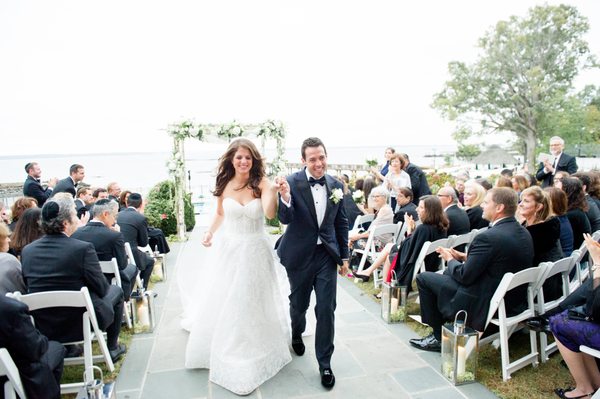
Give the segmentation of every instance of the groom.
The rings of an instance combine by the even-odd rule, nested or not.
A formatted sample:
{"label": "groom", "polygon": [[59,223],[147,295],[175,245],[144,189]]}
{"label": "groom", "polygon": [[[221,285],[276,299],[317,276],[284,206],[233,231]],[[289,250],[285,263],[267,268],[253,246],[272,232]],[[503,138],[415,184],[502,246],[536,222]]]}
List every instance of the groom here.
{"label": "groom", "polygon": [[348,223],[341,198],[342,183],[330,176],[325,174],[327,166],[327,153],[324,145],[319,138],[311,137],[304,141],[301,148],[302,160],[304,169],[285,178],[281,177],[277,181],[280,197],[278,216],[280,220],[287,228],[278,245],[277,252],[289,278],[291,293],[289,297],[292,335],[292,347],[297,356],[302,356],[306,350],[301,337],[306,325],[306,312],[309,306],[311,293],[314,288],[317,300],[315,309],[316,321],[315,349],[320,371],[322,385],[331,389],[335,383],[335,378],[330,366],[330,361],[334,348],[334,312],[336,305],[337,266],[341,265],[339,273],[344,276],[348,270]]}

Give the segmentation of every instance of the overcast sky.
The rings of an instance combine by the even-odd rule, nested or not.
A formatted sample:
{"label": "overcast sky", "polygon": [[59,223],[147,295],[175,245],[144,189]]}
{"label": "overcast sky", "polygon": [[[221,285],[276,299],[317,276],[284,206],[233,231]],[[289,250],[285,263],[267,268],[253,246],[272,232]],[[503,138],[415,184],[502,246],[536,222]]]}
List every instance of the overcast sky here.
{"label": "overcast sky", "polygon": [[[452,60],[471,61],[477,57],[476,41],[499,20],[515,15],[525,15],[528,8],[542,2],[526,0],[481,1],[474,0],[402,2],[395,0],[306,0],[301,2],[288,0],[150,1],[112,1],[3,0],[0,4],[0,126],[3,155],[94,152],[164,151],[170,147],[170,139],[164,130],[168,124],[187,117],[203,123],[223,123],[236,119],[243,123],[261,122],[270,118],[284,121],[288,132],[287,146],[296,146],[308,135],[319,135],[328,145],[451,144],[452,126],[430,108],[433,94],[439,91],[447,77],[447,63]],[[587,37],[594,54],[600,54],[600,3],[596,0],[568,1],[589,18],[591,29]],[[599,72],[582,76],[577,84],[600,83]]]}

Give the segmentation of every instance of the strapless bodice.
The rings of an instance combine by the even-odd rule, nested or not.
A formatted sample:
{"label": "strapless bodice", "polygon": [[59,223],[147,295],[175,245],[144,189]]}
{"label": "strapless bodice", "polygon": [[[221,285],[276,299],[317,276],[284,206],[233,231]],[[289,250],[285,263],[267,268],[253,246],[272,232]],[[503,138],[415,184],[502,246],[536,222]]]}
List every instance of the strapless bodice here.
{"label": "strapless bodice", "polygon": [[231,198],[225,198],[223,201],[224,217],[224,227],[228,234],[239,235],[258,234],[256,233],[264,234],[264,215],[261,202],[259,198],[256,198],[244,205]]}

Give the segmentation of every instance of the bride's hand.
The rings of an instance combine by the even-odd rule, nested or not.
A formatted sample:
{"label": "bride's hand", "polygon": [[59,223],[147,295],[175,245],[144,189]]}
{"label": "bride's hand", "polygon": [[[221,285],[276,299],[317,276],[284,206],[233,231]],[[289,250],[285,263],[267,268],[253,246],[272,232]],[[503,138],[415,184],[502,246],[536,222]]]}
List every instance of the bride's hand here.
{"label": "bride's hand", "polygon": [[201,242],[203,246],[208,247],[209,247],[212,245],[212,241],[213,235],[210,231],[206,231]]}

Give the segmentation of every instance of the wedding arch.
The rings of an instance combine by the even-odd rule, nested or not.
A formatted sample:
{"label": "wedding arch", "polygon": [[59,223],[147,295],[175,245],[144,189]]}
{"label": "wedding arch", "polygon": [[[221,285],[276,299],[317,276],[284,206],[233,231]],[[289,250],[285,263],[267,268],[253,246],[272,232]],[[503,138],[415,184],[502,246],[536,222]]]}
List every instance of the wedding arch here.
{"label": "wedding arch", "polygon": [[186,176],[184,142],[187,139],[195,139],[202,141],[211,136],[231,141],[234,137],[255,136],[261,139],[263,154],[267,140],[276,140],[276,156],[269,164],[270,174],[275,175],[282,171],[285,166],[284,152],[285,148],[285,130],[283,125],[280,121],[268,120],[259,124],[241,124],[235,120],[228,124],[197,124],[190,120],[185,120],[168,126],[168,132],[173,138],[173,144],[171,157],[167,163],[169,174],[173,179],[175,184],[175,206],[177,225],[177,234],[180,239],[185,239],[184,198],[186,193],[185,176]]}

